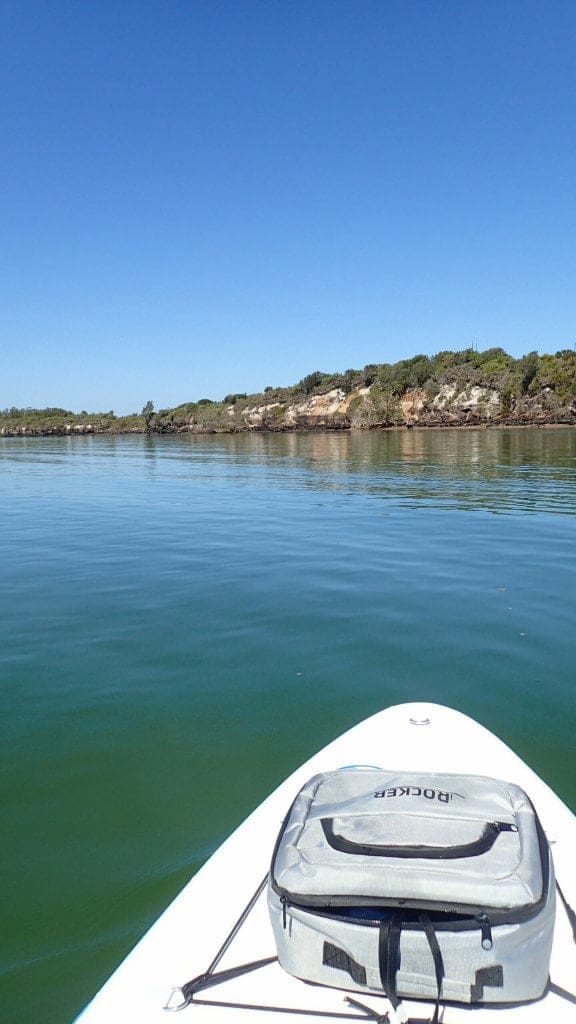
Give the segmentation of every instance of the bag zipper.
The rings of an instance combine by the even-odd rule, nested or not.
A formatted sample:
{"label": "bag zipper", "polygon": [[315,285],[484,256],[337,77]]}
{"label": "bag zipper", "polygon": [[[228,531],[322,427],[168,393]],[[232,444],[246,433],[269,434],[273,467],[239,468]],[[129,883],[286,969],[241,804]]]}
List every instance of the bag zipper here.
{"label": "bag zipper", "polygon": [[[466,923],[468,929],[472,930],[473,926],[470,922],[474,921],[480,926],[481,934],[481,944],[483,949],[490,950],[493,946],[492,923],[488,915],[482,911],[473,915],[461,914],[462,921],[440,922],[435,922],[435,927],[441,926],[439,930],[460,931]],[[282,921],[283,931],[287,926],[287,909],[289,904],[298,907],[297,903],[293,903],[284,895],[279,898],[282,906]],[[365,918],[361,918],[353,923],[362,926],[375,927],[381,927],[383,922],[379,920],[372,920]],[[315,913],[321,916],[338,917],[338,915],[331,914],[328,910],[322,911],[317,908],[307,907],[300,908],[309,913]],[[338,918],[353,924],[351,918]],[[411,921],[407,928],[412,931],[410,927]],[[402,908],[396,908],[400,913]]]}
{"label": "bag zipper", "polygon": [[492,932],[490,918],[484,913],[475,915],[475,918],[481,926],[481,944],[483,949],[488,950],[492,949],[493,945]]}

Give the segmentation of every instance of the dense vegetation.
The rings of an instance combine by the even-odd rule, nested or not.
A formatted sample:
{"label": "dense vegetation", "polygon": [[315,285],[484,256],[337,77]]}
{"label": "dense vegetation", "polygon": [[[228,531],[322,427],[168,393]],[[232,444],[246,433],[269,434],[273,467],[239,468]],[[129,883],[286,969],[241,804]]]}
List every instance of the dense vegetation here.
{"label": "dense vegetation", "polygon": [[117,432],[171,432],[187,429],[202,431],[245,430],[247,410],[264,406],[260,426],[269,429],[282,429],[287,408],[336,389],[353,396],[348,404],[346,416],[335,417],[334,426],[369,426],[402,422],[401,401],[407,393],[416,392],[424,399],[425,408],[432,408],[436,396],[448,387],[456,394],[475,387],[490,389],[498,395],[500,421],[512,420],[536,402],[541,413],[552,421],[569,421],[576,416],[576,352],[570,348],[551,355],[540,355],[534,351],[516,360],[499,347],[478,352],[474,347],[459,351],[442,351],[433,356],[419,355],[393,363],[373,363],[360,370],[351,369],[336,373],[312,372],[292,387],[266,387],[263,393],[250,394],[240,393],[228,394],[220,402],[205,398],[169,409],[154,410],[152,401],[147,402],[141,412],[119,417],[112,412],[76,413],[58,408],[40,410],[11,408],[0,411],[0,433],[61,434]]}

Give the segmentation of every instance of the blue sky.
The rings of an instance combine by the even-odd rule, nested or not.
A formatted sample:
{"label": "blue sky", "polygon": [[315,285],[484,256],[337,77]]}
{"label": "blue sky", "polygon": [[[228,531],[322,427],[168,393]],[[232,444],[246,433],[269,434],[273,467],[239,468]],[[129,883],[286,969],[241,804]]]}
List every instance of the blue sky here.
{"label": "blue sky", "polygon": [[57,405],[73,409],[134,411],[151,398],[157,407],[295,381],[315,369],[335,371],[447,348],[503,346],[513,354],[571,347],[576,339],[576,4],[567,0],[344,0],[73,0],[0,0],[0,344],[2,349],[0,407]]}

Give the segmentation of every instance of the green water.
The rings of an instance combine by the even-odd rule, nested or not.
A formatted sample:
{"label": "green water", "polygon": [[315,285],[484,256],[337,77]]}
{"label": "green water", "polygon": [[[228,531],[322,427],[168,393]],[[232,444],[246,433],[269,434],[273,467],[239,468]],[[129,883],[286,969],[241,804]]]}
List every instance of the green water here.
{"label": "green water", "polygon": [[576,602],[576,431],[568,429],[140,438],[0,439],[1,567],[0,666],[2,701],[3,902],[0,962],[3,1022],[62,1024],[77,1012],[191,874],[239,821],[297,764],[348,726],[388,704],[417,698],[445,702],[475,716],[511,743],[576,810],[574,665]]}

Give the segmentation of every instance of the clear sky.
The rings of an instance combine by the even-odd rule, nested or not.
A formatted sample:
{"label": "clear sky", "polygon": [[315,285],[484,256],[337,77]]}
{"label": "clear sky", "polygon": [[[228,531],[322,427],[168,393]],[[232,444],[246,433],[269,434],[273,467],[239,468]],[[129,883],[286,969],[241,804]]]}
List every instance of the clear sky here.
{"label": "clear sky", "polygon": [[57,405],[72,409],[134,411],[151,398],[157,407],[293,382],[315,369],[334,371],[449,348],[503,346],[513,354],[573,347],[576,335],[576,3],[571,0],[56,0],[0,0],[0,407]]}

